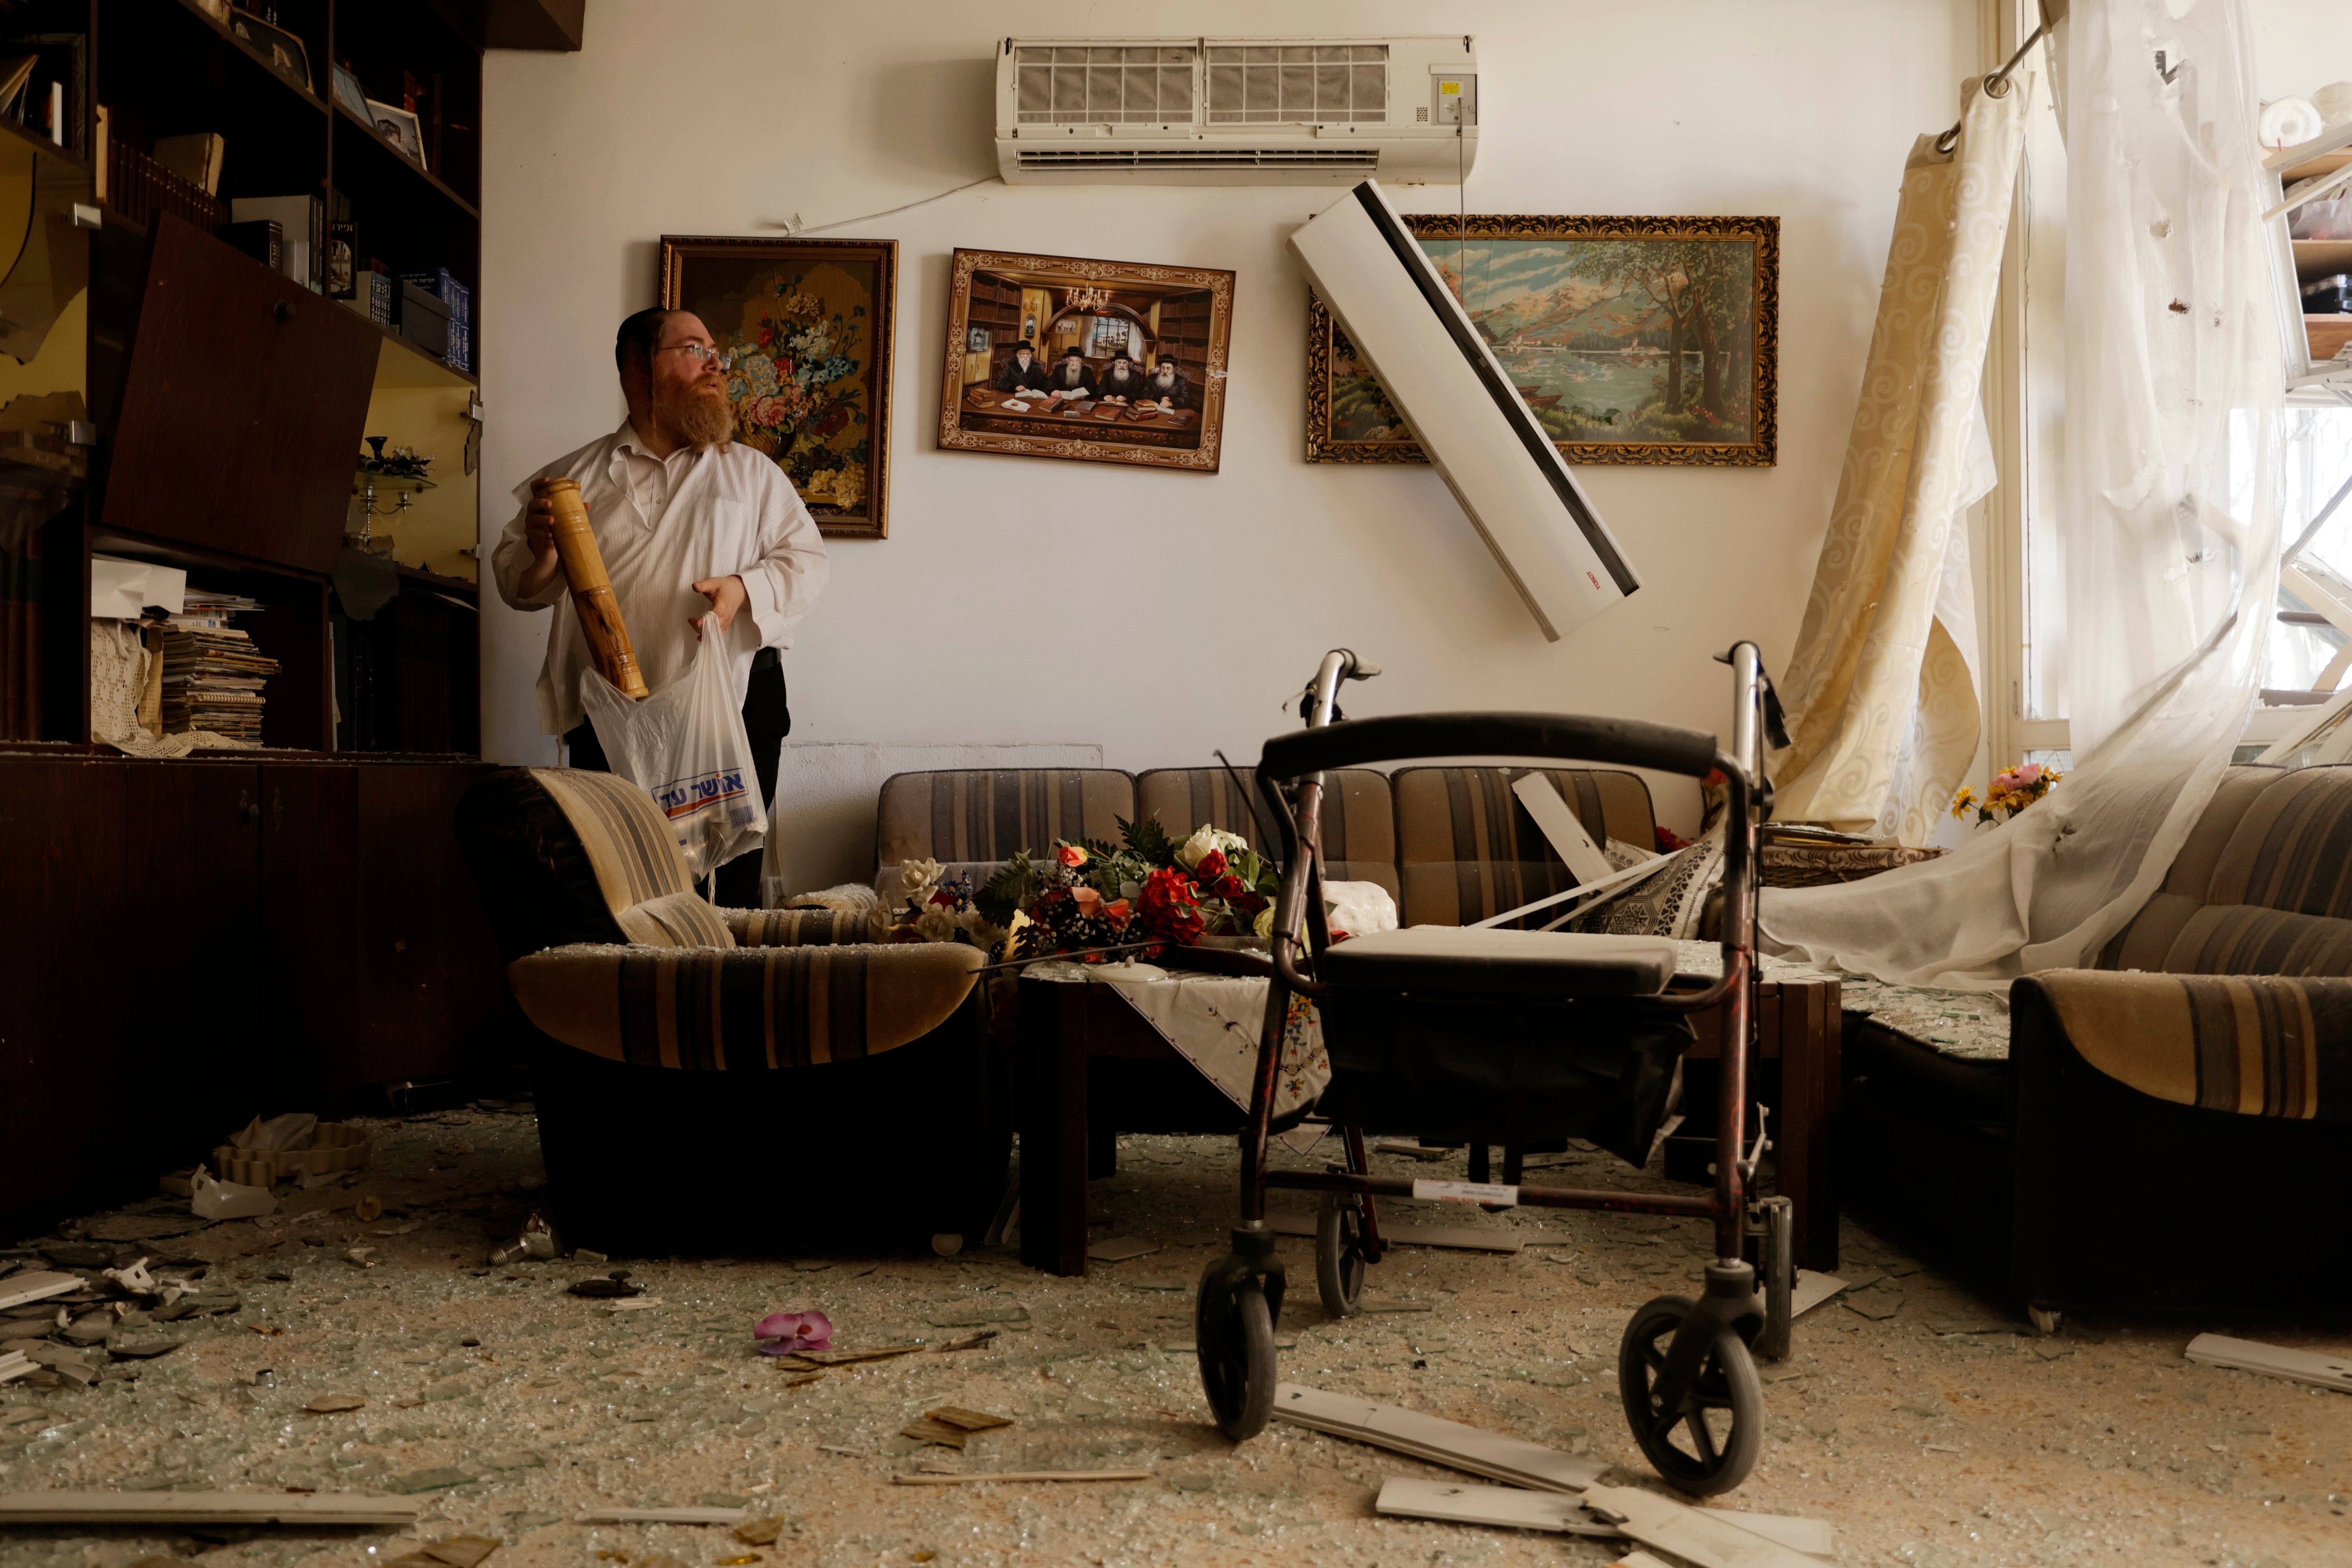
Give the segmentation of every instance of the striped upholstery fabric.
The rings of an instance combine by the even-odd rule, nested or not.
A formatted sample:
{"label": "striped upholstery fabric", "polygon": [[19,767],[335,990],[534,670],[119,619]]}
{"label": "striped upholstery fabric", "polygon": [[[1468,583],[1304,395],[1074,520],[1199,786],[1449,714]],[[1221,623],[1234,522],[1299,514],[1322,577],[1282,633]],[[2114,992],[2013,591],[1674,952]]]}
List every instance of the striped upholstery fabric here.
{"label": "striped upholstery fabric", "polygon": [[811,1067],[878,1055],[921,1037],[947,1022],[971,994],[982,954],[960,943],[666,950],[597,944],[556,948],[521,959],[509,966],[514,994],[530,1021],[555,1039],[597,1056],[637,1065],[706,1070],[765,1070]]}
{"label": "striped upholstery fabric", "polygon": [[616,920],[630,942],[662,948],[732,947],[734,943],[728,926],[715,908],[692,890],[662,895],[614,912]]}
{"label": "striped upholstery fabric", "polygon": [[[1387,775],[1372,769],[1345,769],[1328,772],[1321,836],[1327,879],[1370,881],[1396,897],[1399,889],[1395,863],[1393,798]],[[1137,778],[1137,804],[1142,818],[1156,818],[1164,830],[1181,838],[1205,824],[1242,835],[1264,853],[1276,847],[1223,768],[1154,769]],[[1250,773],[1241,777],[1254,785]]]}
{"label": "striped upholstery fabric", "polygon": [[1392,774],[1397,829],[1402,924],[1465,925],[1573,886],[1574,881],[1510,787],[1528,773],[1544,772],[1597,842],[1613,837],[1646,849],[1655,847],[1654,819],[1647,786],[1639,775],[1624,772],[1493,767],[1414,767]]}
{"label": "striped upholstery fabric", "polygon": [[2032,978],[2047,994],[2074,1048],[2099,1071],[2139,1091],[2177,1103],[2233,1113],[2352,1122],[2352,979],[2232,975],[2120,974],[2091,970],[2049,972]]}
{"label": "striped upholstery fabric", "polygon": [[798,909],[748,910],[729,909],[717,911],[721,916],[736,945],[742,947],[794,947],[856,944],[869,941],[870,923],[864,916],[829,910]]}
{"label": "striped upholstery fabric", "polygon": [[732,941],[718,913],[695,894],[668,825],[643,788],[609,773],[560,769],[500,769],[475,782],[458,805],[455,825],[501,952],[509,961],[547,948],[583,942],[640,943],[667,947],[731,946]]}
{"label": "striped upholstery fabric", "polygon": [[999,862],[1024,848],[1042,855],[1056,838],[1118,839],[1117,819],[1135,816],[1135,781],[1123,771],[1087,770],[939,771],[895,774],[882,786],[877,811],[877,868],[895,868],[903,859],[929,858],[944,862]]}

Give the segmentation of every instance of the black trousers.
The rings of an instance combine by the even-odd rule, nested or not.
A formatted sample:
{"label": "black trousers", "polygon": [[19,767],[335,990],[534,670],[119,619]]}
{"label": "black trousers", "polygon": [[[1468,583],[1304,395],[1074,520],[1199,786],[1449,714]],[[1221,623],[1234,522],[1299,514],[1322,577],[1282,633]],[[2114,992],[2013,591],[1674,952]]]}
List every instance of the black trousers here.
{"label": "black trousers", "polygon": [[[792,729],[787,689],[777,649],[762,647],[752,660],[742,715],[764,804],[772,807],[778,776],[781,745]],[[763,855],[756,852],[743,854],[714,872],[709,897],[719,907],[755,909],[761,905],[760,878]],[[610,771],[609,763],[591,724],[584,721],[563,736],[569,766],[594,771]]]}

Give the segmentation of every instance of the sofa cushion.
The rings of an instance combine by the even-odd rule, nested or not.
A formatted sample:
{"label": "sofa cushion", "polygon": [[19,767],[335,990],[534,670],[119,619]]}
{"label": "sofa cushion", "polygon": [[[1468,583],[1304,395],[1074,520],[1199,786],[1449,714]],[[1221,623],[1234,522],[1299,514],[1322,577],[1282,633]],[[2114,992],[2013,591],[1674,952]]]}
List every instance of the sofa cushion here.
{"label": "sofa cushion", "polygon": [[729,909],[717,911],[724,921],[736,945],[743,947],[795,947],[857,944],[870,942],[871,922],[864,914],[819,909],[740,910]]}
{"label": "sofa cushion", "polygon": [[554,1039],[597,1056],[646,1066],[731,1070],[803,1068],[877,1055],[920,1037],[946,1022],[972,992],[984,955],[960,943],[681,949],[582,945],[553,949],[519,960],[509,967],[515,996],[532,1023]]}
{"label": "sofa cushion", "polygon": [[895,868],[903,859],[929,858],[946,862],[1003,861],[1023,848],[1042,856],[1055,839],[1118,840],[1118,820],[1136,816],[1134,780],[1117,770],[949,770],[896,774],[884,783],[877,805],[877,868]]}
{"label": "sofa cushion", "polygon": [[2337,1121],[2352,1120],[2352,979],[2105,973],[2087,969],[2042,973],[2018,984],[2040,986],[2074,1050],[2096,1070],[2143,1093],[2177,1103],[2238,1113]]}
{"label": "sofa cushion", "polygon": [[1401,919],[1405,925],[1466,925],[1573,886],[1576,882],[1510,788],[1517,780],[1534,771],[1546,773],[1595,841],[1615,838],[1646,850],[1655,847],[1655,826],[1647,785],[1637,773],[1611,771],[1453,766],[1402,768],[1391,778],[1396,804]]}
{"label": "sofa cushion", "polygon": [[[1395,898],[1398,893],[1393,801],[1388,776],[1373,769],[1339,769],[1328,771],[1320,834],[1325,880],[1373,882]],[[1156,769],[1137,776],[1137,805],[1142,818],[1156,819],[1167,833],[1181,838],[1205,824],[1242,835],[1255,848],[1269,855],[1279,847],[1262,820],[1268,808],[1260,801],[1255,816],[1223,768]]]}
{"label": "sofa cushion", "polygon": [[2110,970],[2158,970],[2167,968],[2166,956],[2189,918],[2204,904],[2223,855],[2251,805],[2284,771],[2272,766],[2247,764],[2227,768],[2210,800],[2176,857],[2160,889],[2126,927],[2102,948],[2092,966]]}
{"label": "sofa cushion", "polygon": [[688,890],[660,895],[615,912],[615,919],[630,942],[660,948],[731,948],[736,942],[719,911],[694,891]]}
{"label": "sofa cushion", "polygon": [[2177,973],[2352,976],[2352,921],[2242,904],[2198,907],[2184,922],[2159,963],[2140,966]]}
{"label": "sofa cushion", "polygon": [[1336,985],[1365,986],[1412,992],[1548,997],[1654,995],[1663,991],[1676,971],[1676,942],[1664,938],[1494,929],[1474,931],[1426,926],[1367,934],[1333,945],[1318,962],[1319,976]]}
{"label": "sofa cushion", "polygon": [[2352,917],[2352,765],[2322,765],[2275,773],[2247,805],[2220,856],[2203,897],[2208,905],[2244,904],[2336,918]]}

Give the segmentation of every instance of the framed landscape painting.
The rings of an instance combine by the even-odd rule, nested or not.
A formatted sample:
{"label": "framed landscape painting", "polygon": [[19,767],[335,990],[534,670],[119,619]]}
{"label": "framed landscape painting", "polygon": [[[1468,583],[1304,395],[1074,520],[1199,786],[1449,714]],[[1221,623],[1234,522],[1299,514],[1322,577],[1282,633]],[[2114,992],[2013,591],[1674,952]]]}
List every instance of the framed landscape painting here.
{"label": "framed landscape painting", "polygon": [[896,240],[744,238],[666,236],[661,239],[662,305],[699,315],[716,342],[737,356],[727,384],[737,423],[736,438],[776,460],[826,536],[887,538],[889,415],[897,263]]}
{"label": "framed landscape painting", "polygon": [[945,449],[1125,463],[1214,473],[1219,468],[1234,275],[1227,270],[958,249],[953,255],[939,446]]}
{"label": "framed landscape painting", "polygon": [[[1777,458],[1776,352],[1779,219],[1775,217],[1658,217],[1408,215],[1406,221],[1568,462],[1678,465],[1772,465]],[[1320,462],[1426,462],[1426,458],[1378,382],[1319,300],[1309,291],[1307,460]]]}

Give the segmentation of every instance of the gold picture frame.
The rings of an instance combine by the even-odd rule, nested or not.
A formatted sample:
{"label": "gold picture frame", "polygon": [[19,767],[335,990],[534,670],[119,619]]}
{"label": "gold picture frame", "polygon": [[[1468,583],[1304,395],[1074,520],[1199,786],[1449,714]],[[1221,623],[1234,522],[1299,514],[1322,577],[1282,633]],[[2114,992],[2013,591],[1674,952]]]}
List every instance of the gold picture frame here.
{"label": "gold picture frame", "polygon": [[660,240],[661,304],[699,315],[717,343],[739,356],[727,380],[740,441],[763,452],[782,468],[825,536],[887,539],[891,395],[896,322],[898,241],[665,236]]}
{"label": "gold picture frame", "polygon": [[[1777,462],[1777,305],[1780,219],[1770,216],[1594,216],[1504,215],[1417,215],[1404,221],[1458,292],[1469,278],[1468,310],[1569,462],[1679,466],[1771,466]],[[1307,461],[1346,463],[1425,463],[1427,458],[1323,304],[1308,291]]]}
{"label": "gold picture frame", "polygon": [[[938,444],[943,449],[1139,465],[1214,474],[1220,465],[1234,279],[1234,271],[958,248],[953,252]],[[969,353],[975,327],[989,332],[987,351]],[[1146,373],[1141,385],[1132,378],[1135,363]],[[1163,363],[1175,372],[1161,381]]]}

